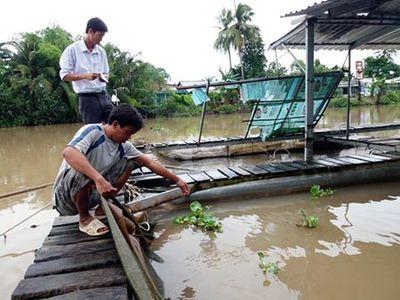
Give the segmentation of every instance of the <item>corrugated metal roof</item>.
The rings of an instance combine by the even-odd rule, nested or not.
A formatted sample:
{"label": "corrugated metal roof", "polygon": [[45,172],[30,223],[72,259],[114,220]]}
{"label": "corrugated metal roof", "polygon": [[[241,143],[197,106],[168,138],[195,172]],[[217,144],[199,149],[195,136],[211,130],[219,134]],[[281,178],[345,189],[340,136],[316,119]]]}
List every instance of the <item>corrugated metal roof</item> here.
{"label": "corrugated metal roof", "polygon": [[[353,49],[369,49],[373,50],[390,49],[400,49],[400,0],[328,0],[323,2],[299,11],[288,14],[287,16],[306,15],[306,18],[312,18],[315,23],[315,49],[348,50],[350,46]],[[277,41],[270,45],[270,49],[298,48],[305,48],[305,33],[306,21],[303,22]]]}

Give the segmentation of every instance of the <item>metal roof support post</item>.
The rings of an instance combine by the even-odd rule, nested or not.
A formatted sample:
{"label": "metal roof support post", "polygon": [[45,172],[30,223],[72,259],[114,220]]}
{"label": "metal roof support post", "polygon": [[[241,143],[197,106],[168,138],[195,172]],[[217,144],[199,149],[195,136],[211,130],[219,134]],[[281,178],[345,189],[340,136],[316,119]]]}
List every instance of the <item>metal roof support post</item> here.
{"label": "metal roof support post", "polygon": [[[206,99],[203,103],[202,112],[200,127],[199,135],[198,140],[198,141],[199,146],[201,142],[201,138],[203,129],[205,115],[206,109],[206,101],[207,103]],[[210,83],[209,79],[208,81],[207,79],[206,90],[206,95],[208,96],[209,89]]]}
{"label": "metal roof support post", "polygon": [[306,22],[306,61],[305,84],[305,137],[304,160],[307,161],[311,161],[313,156],[313,110],[314,104],[313,100],[314,88],[314,19],[307,19]]}
{"label": "metal roof support post", "polygon": [[349,139],[349,135],[350,119],[350,107],[351,89],[351,47],[349,47],[348,52],[348,88],[347,95],[348,93],[347,106],[347,110],[346,129],[346,139]]}

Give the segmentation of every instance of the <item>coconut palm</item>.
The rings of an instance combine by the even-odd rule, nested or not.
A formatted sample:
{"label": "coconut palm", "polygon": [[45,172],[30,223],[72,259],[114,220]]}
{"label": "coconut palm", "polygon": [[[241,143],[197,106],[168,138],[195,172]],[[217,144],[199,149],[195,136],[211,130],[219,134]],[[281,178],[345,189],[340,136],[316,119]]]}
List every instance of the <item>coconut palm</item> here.
{"label": "coconut palm", "polygon": [[[256,26],[249,23],[254,15],[254,12],[251,7],[245,4],[240,3],[237,7],[233,15],[233,20],[228,23],[229,24],[226,29],[220,31],[217,41],[220,41],[220,43],[225,49],[229,49],[231,47],[238,51],[240,62],[242,79],[244,79],[243,58],[243,53],[245,42],[250,42],[255,41],[259,33],[259,28]],[[220,17],[222,16],[228,22],[229,13],[223,10]]]}
{"label": "coconut palm", "polygon": [[231,54],[230,49],[233,42],[230,38],[232,37],[227,34],[227,30],[233,21],[233,15],[231,10],[228,10],[224,8],[218,18],[218,21],[220,25],[220,27],[218,27],[220,31],[216,40],[214,44],[214,48],[217,50],[224,51],[222,52],[228,53],[230,70],[232,70]]}

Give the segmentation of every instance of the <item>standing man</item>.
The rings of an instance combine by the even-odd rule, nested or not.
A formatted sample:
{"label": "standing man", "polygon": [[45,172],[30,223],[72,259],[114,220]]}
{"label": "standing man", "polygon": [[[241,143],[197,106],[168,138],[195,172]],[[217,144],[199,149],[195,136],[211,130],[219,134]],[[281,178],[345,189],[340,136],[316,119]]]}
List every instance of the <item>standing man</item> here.
{"label": "standing man", "polygon": [[[53,201],[61,215],[74,215],[79,214],[79,230],[93,236],[102,235],[108,232],[108,228],[97,218],[89,214],[89,210],[99,205],[101,200],[100,195],[116,195],[127,181],[132,171],[137,165],[146,166],[155,173],[171,180],[181,189],[183,195],[188,195],[190,190],[187,184],[179,177],[148,156],[140,152],[127,140],[143,127],[143,120],[139,113],[128,104],[121,104],[112,110],[107,124],[89,124],[82,127],[75,135],[63,151],[64,158],[55,182],[53,192]],[[100,205],[95,212],[95,216],[104,214]]]}
{"label": "standing man", "polygon": [[81,40],[75,42],[67,47],[62,54],[60,58],[60,76],[63,81],[68,81],[72,82],[73,89],[79,96],[79,110],[82,121],[86,124],[93,123],[106,123],[113,106],[110,98],[106,91],[106,84],[108,81],[109,67],[105,50],[99,45],[103,37],[108,30],[106,25],[100,18],[92,18],[87,23],[85,37]]}

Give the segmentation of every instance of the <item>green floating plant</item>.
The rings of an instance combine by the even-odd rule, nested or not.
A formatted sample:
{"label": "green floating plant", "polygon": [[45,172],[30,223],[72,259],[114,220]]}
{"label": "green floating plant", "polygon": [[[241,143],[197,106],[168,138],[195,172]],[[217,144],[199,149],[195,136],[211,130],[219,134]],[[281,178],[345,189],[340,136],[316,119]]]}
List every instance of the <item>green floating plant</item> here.
{"label": "green floating plant", "polygon": [[332,196],[334,192],[334,190],[330,188],[323,189],[318,185],[314,185],[310,187],[310,192],[312,199],[317,199],[325,197]]}
{"label": "green floating plant", "polygon": [[277,265],[277,264],[272,262],[268,262],[264,260],[265,256],[263,252],[258,252],[259,260],[259,266],[263,271],[264,275],[265,274],[267,273],[276,275],[279,273],[280,269]]}
{"label": "green floating plant", "polygon": [[190,205],[191,214],[186,216],[180,216],[173,219],[174,224],[188,224],[192,225],[208,230],[213,231],[222,232],[222,223],[216,218],[211,214],[206,212],[210,207],[204,207],[197,201],[193,201]]}
{"label": "green floating plant", "polygon": [[302,208],[300,211],[302,218],[298,224],[295,225],[304,227],[308,228],[316,228],[319,224],[319,219],[317,216],[307,215],[305,211]]}

